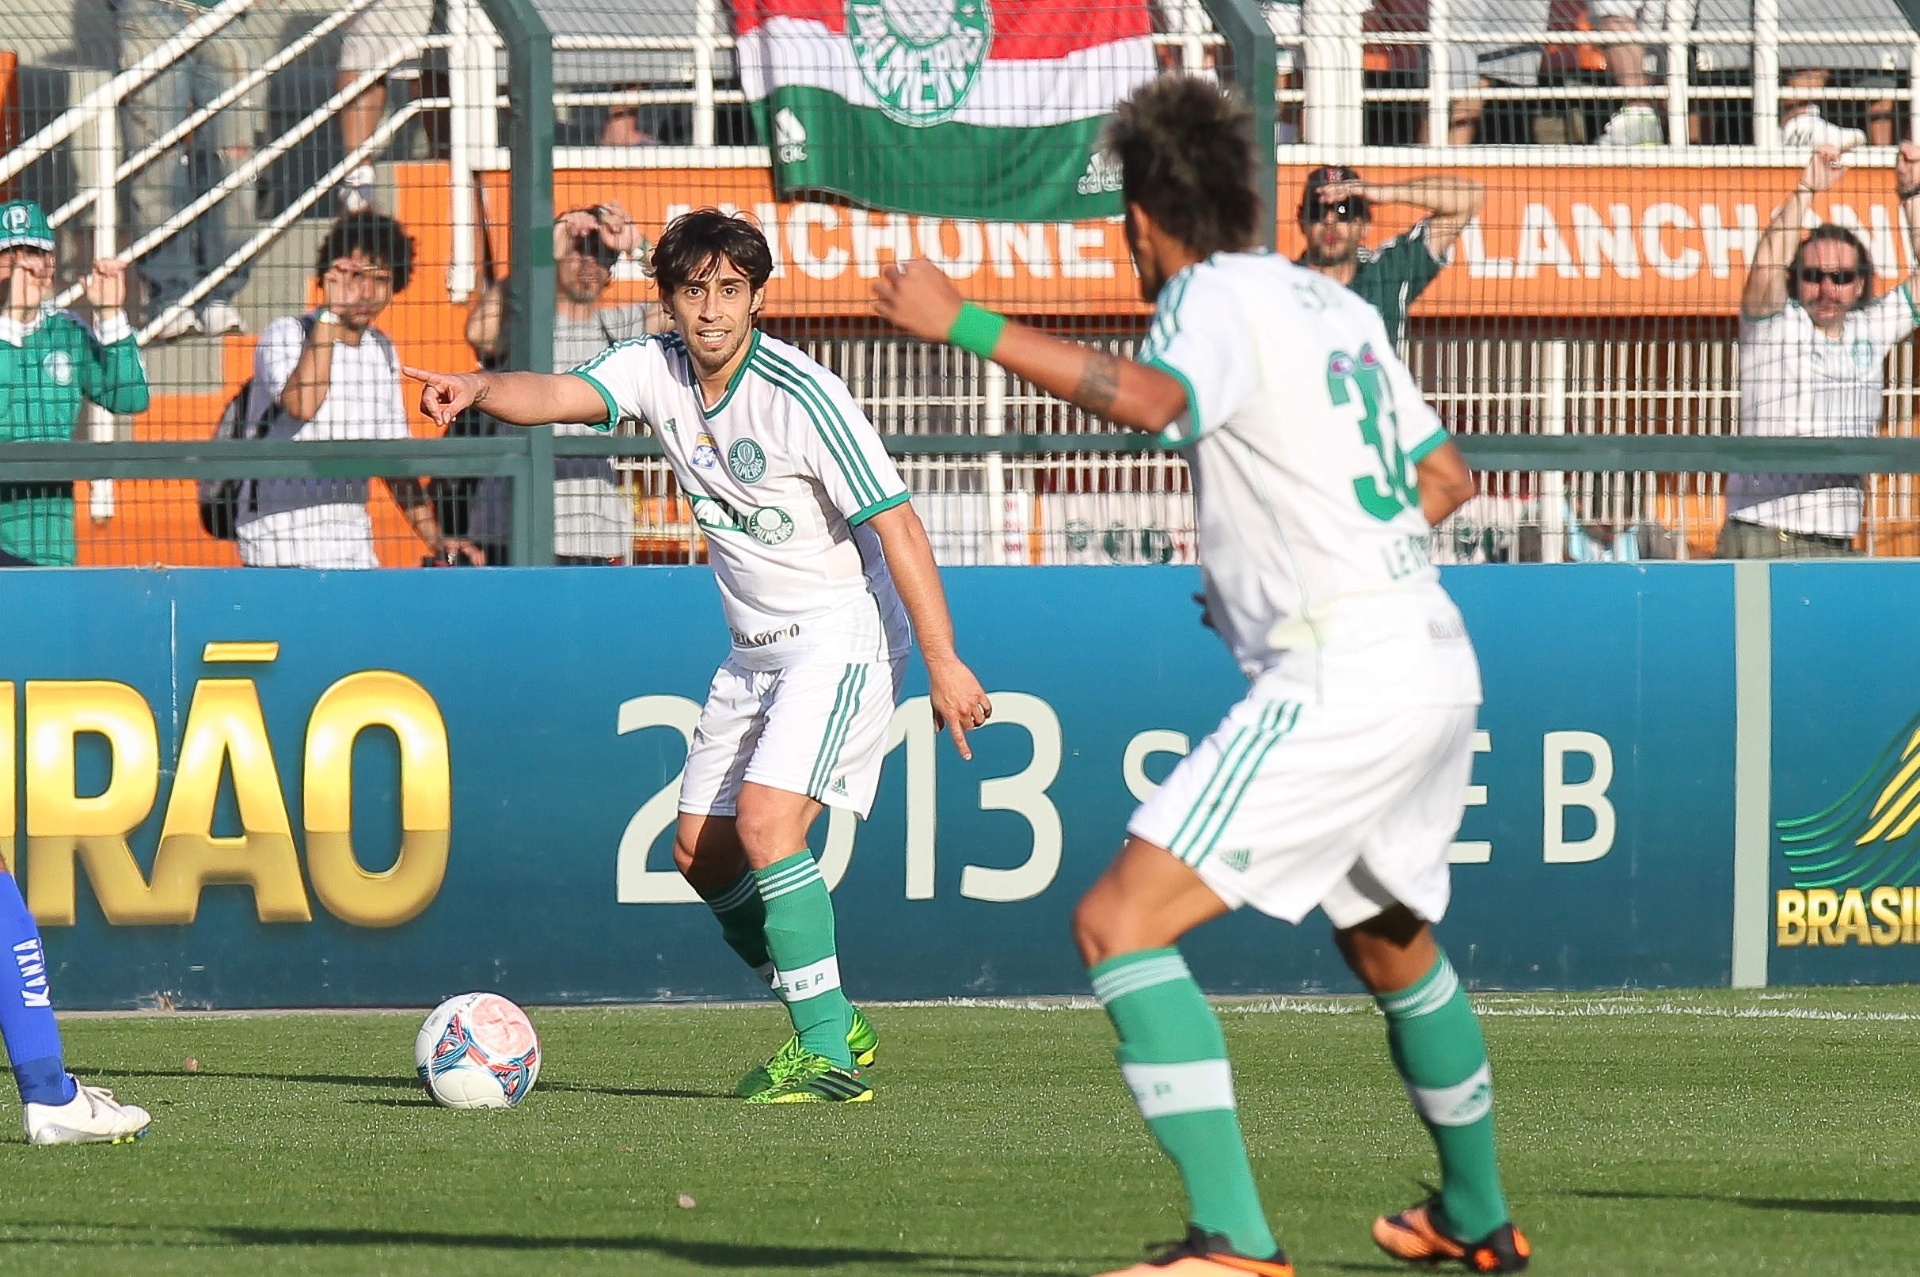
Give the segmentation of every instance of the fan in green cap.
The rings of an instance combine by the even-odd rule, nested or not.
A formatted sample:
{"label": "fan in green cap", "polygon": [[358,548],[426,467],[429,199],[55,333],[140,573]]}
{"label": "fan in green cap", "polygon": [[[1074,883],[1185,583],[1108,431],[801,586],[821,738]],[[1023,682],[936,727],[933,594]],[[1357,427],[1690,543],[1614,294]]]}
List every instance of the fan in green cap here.
{"label": "fan in green cap", "polygon": [[[55,240],[48,220],[39,205],[26,201],[0,203],[0,443],[71,440],[83,404],[89,401],[116,413],[138,413],[148,407],[149,391],[134,333],[124,313],[128,269],[122,261],[98,260],[83,279],[89,319],[55,308],[56,268]],[[0,486],[0,566],[71,566],[76,554],[72,483],[10,483]]]}
{"label": "fan in green cap", "polygon": [[36,202],[15,199],[0,206],[0,251],[16,247],[38,248],[52,253],[56,247],[52,229],[44,212]]}

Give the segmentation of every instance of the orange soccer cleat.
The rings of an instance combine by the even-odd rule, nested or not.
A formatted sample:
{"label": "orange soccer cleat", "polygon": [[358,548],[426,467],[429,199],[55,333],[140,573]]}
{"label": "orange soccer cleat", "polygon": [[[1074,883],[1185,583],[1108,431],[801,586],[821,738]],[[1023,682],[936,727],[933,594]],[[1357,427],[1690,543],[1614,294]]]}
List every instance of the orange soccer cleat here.
{"label": "orange soccer cleat", "polygon": [[1439,1227],[1432,1216],[1438,1199],[1431,1198],[1395,1215],[1377,1218],[1372,1225],[1372,1236],[1377,1245],[1390,1256],[1412,1263],[1434,1266],[1448,1260],[1458,1260],[1467,1270],[1477,1273],[1516,1273],[1528,1268],[1531,1247],[1523,1234],[1508,1221],[1479,1241],[1466,1241],[1449,1235]]}
{"label": "orange soccer cleat", "polygon": [[1143,1263],[1104,1274],[1099,1277],[1269,1277],[1295,1277],[1295,1270],[1281,1250],[1264,1259],[1245,1256],[1235,1252],[1226,1238],[1190,1225],[1187,1236]]}

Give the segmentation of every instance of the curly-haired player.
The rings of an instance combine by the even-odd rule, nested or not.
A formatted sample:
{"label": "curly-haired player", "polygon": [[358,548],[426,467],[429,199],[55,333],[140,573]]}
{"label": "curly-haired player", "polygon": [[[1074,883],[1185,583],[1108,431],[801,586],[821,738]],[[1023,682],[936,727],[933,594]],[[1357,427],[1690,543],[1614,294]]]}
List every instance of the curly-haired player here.
{"label": "curly-haired player", "polygon": [[1208,81],[1161,78],[1122,103],[1106,142],[1121,164],[1129,246],[1155,317],[1137,360],[1114,358],[967,305],[932,264],[914,261],[877,281],[878,312],[914,335],[966,347],[1081,407],[1182,449],[1193,472],[1208,617],[1250,678],[1251,690],[1134,814],[1123,849],[1077,907],[1073,927],[1095,991],[1117,1030],[1120,1067],[1154,1136],[1180,1169],[1191,1204],[1187,1237],[1126,1275],[1292,1274],[1266,1222],[1242,1139],[1221,1028],[1175,946],[1186,931],[1243,905],[1295,923],[1317,906],[1329,916],[1340,951],[1385,1012],[1392,1058],[1439,1152],[1443,1186],[1432,1199],[1374,1222],[1373,1239],[1393,1257],[1416,1262],[1458,1261],[1474,1272],[1518,1272],[1529,1248],[1510,1220],[1495,1160],[1490,1073],[1480,1028],[1458,979],[1430,933],[1449,901],[1448,849],[1461,819],[1481,684],[1472,645],[1425,552],[1429,529],[1476,490],[1466,466],[1395,353],[1379,315],[1355,294],[1278,256],[1252,250],[1263,201],[1254,187],[1249,113]]}

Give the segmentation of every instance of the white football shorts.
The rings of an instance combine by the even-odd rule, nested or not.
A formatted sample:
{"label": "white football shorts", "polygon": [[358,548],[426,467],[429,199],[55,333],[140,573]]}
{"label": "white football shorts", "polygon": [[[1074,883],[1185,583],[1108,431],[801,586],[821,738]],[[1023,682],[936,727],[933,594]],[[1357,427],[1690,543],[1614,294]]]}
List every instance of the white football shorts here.
{"label": "white football shorts", "polygon": [[1447,855],[1462,819],[1472,763],[1476,705],[1311,705],[1264,696],[1257,686],[1137,810],[1127,827],[1131,835],[1164,848],[1192,867],[1229,908],[1251,905],[1263,913],[1296,923],[1318,905],[1337,929],[1353,927],[1400,903],[1431,923],[1443,917],[1451,893]]}
{"label": "white football shorts", "polygon": [[693,739],[681,785],[679,811],[705,815],[734,815],[740,786],[745,781],[807,796],[864,817],[872,807],[887,746],[889,724],[905,678],[905,655],[888,662],[840,663],[813,661],[771,670],[748,670],[729,660],[715,674]]}

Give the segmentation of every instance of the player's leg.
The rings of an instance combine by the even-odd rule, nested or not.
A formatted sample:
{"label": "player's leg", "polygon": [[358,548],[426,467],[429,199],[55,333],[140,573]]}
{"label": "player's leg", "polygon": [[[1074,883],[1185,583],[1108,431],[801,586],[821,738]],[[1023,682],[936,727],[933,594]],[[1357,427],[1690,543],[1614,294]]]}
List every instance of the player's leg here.
{"label": "player's leg", "polygon": [[1391,806],[1365,834],[1363,857],[1322,901],[1341,954],[1384,1012],[1391,1056],[1417,1114],[1433,1139],[1441,1167],[1441,1190],[1433,1199],[1374,1224],[1375,1241],[1395,1257],[1423,1262],[1451,1259],[1483,1272],[1516,1272],[1527,1266],[1528,1243],[1512,1226],[1496,1159],[1491,1071],[1480,1025],[1460,981],[1433,937],[1428,920],[1444,916],[1450,890],[1446,851],[1457,832],[1470,773],[1475,712],[1471,707],[1418,707],[1403,716],[1403,764],[1410,778]]}
{"label": "player's leg", "polygon": [[771,1073],[787,1075],[770,1090],[750,1097],[756,1103],[865,1100],[873,1094],[860,1066],[872,1060],[874,1035],[841,988],[834,904],[806,841],[810,828],[826,805],[839,805],[863,816],[872,805],[905,661],[884,663],[802,664],[777,671],[757,740],[737,793],[735,829],[765,909],[765,934],[778,992],[788,1008],[797,1039],[774,1062]]}
{"label": "player's leg", "polygon": [[807,843],[808,832],[824,805],[807,795],[747,781],[740,788],[736,829],[764,905],[766,947],[776,970],[777,987],[792,1020],[802,1050],[828,1058],[838,1068],[851,1069],[855,1066],[846,1040],[854,1011],[841,988],[834,912],[831,897]]}
{"label": "player's leg", "polygon": [[726,944],[773,988],[775,973],[764,942],[764,908],[736,828],[736,801],[746,768],[761,731],[764,693],[773,685],[769,676],[741,670],[729,663],[719,669],[712,680],[682,776],[679,817],[673,852],[677,869],[714,913]]}
{"label": "player's leg", "polygon": [[733,816],[682,811],[679,816],[673,852],[677,869],[714,913],[724,941],[770,988],[774,986],[774,968],[767,951],[764,932],[765,912],[756,883],[739,842]]}
{"label": "player's leg", "polygon": [[1375,1222],[1375,1240],[1392,1254],[1416,1260],[1459,1259],[1478,1272],[1513,1272],[1525,1267],[1529,1250],[1525,1238],[1514,1230],[1500,1180],[1495,1143],[1491,1074],[1483,1034],[1464,990],[1426,923],[1399,904],[1372,919],[1334,934],[1347,963],[1374,994],[1387,1023],[1389,1050],[1415,1109],[1434,1142],[1441,1168],[1441,1192],[1432,1200]]}
{"label": "player's leg", "polygon": [[116,1103],[110,1092],[78,1084],[65,1068],[57,1023],[52,1009],[44,953],[37,925],[27,908],[13,875],[0,867],[0,943],[6,947],[8,960],[0,963],[0,1030],[23,1104],[23,1118],[28,1140],[34,1144],[122,1142],[142,1134],[150,1121],[145,1109]]}
{"label": "player's leg", "polygon": [[1161,846],[1130,836],[1113,863],[1082,899],[1073,916],[1074,935],[1097,996],[1115,1028],[1120,1068],[1153,1136],[1178,1169],[1188,1195],[1190,1232],[1175,1252],[1201,1262],[1208,1249],[1226,1249],[1238,1262],[1262,1264],[1242,1271],[1291,1274],[1267,1224],[1244,1145],[1221,1025],[1174,945],[1185,932],[1228,911],[1228,906],[1191,868]]}

